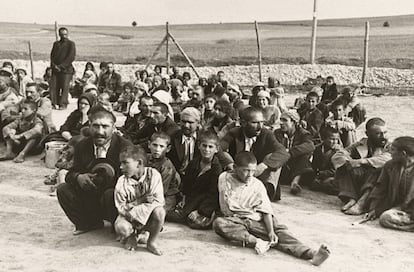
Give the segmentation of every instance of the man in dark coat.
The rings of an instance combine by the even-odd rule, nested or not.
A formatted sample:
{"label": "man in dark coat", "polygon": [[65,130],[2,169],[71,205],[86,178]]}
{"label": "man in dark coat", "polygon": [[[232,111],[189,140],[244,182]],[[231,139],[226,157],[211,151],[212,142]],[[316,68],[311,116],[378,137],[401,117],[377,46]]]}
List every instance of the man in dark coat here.
{"label": "man in dark coat", "polygon": [[296,111],[287,111],[281,114],[281,128],[274,131],[274,133],[277,140],[284,145],[290,155],[290,159],[285,164],[282,169],[280,179],[281,183],[287,184],[291,184],[291,194],[298,194],[301,190],[301,184],[305,184],[310,182],[313,175],[310,159],[315,149],[311,133],[299,126],[300,117]]}
{"label": "man in dark coat", "polygon": [[122,79],[120,74],[116,72],[115,73],[114,65],[111,61],[106,64],[106,71],[102,76],[99,82],[98,83],[98,88],[99,92],[107,92],[110,96],[110,101],[115,103],[118,99],[122,91]]}
{"label": "man in dark coat", "polygon": [[230,130],[221,141],[221,147],[223,151],[228,151],[230,155],[234,158],[236,154],[242,151],[248,151],[254,154],[259,164],[258,164],[255,176],[263,182],[267,190],[269,196],[271,200],[280,200],[280,190],[278,182],[281,168],[288,160],[290,156],[283,145],[279,143],[271,131],[263,127],[264,119],[262,110],[251,107],[241,111],[241,127],[237,127]]}
{"label": "man in dark coat", "polygon": [[[75,226],[74,236],[91,230],[103,227],[103,219],[108,220],[113,224],[118,214],[114,202],[114,189],[117,179],[120,175],[120,164],[119,155],[120,151],[131,143],[120,136],[113,133],[115,126],[115,116],[110,112],[99,106],[92,107],[89,114],[90,130],[90,136],[82,140],[75,146],[74,157],[74,165],[69,171],[66,177],[66,183],[61,184],[57,189],[57,194],[59,203],[66,214]],[[96,164],[101,162],[109,175],[105,176],[98,176],[93,169]]]}
{"label": "man in dark coat", "polygon": [[76,52],[75,43],[68,39],[68,32],[67,28],[61,27],[59,31],[60,40],[53,43],[53,47],[51,53],[51,59],[52,77],[50,85],[50,94],[52,102],[53,108],[59,106],[60,109],[66,109],[68,103],[68,99],[69,85],[71,80],[74,73],[74,68],[72,63],[75,59]]}

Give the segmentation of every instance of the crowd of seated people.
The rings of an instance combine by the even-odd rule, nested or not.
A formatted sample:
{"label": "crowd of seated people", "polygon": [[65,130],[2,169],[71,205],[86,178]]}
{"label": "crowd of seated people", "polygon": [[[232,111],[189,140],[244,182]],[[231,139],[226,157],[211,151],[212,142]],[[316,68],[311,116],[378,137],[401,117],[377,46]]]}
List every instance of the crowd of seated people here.
{"label": "crowd of seated people", "polygon": [[[414,232],[414,137],[399,137],[393,142],[387,141],[385,121],[377,117],[366,120],[366,111],[357,96],[357,90],[347,87],[339,91],[332,76],[323,85],[314,87],[302,102],[288,108],[284,99],[286,92],[274,78],[269,78],[269,86],[258,82],[247,96],[237,84],[229,81],[223,71],[197,81],[192,80],[188,72],[181,73],[176,66],[168,76],[159,65],[152,70],[137,70],[133,82],[124,82],[113,63],[101,63],[99,75],[92,64],[87,62],[82,79],[77,82],[80,91],[76,109],[70,113],[62,126],[57,130],[51,121],[52,106],[49,99],[42,96],[42,85],[25,79],[26,71],[5,66],[0,71],[0,106],[2,135],[7,149],[0,160],[13,160],[17,163],[23,162],[27,154],[40,152],[46,142],[56,140],[68,142],[56,172],[46,183],[57,187],[57,197],[64,211],[75,226],[74,235],[80,234],[103,226],[102,219],[112,223],[120,241],[131,251],[140,243],[146,243],[149,251],[158,255],[162,254],[156,242],[165,220],[184,224],[197,229],[212,229],[223,238],[254,247],[259,255],[273,247],[318,265],[328,257],[329,251],[324,244],[317,251],[307,247],[287,232],[286,227],[279,224],[269,202],[283,198],[280,185],[287,185],[293,195],[304,194],[303,187],[337,196],[343,201],[342,212],[349,215],[363,215],[370,220],[379,217],[381,226]],[[366,137],[356,140],[356,129],[365,124]],[[127,116],[123,126],[115,127],[116,116]]]}

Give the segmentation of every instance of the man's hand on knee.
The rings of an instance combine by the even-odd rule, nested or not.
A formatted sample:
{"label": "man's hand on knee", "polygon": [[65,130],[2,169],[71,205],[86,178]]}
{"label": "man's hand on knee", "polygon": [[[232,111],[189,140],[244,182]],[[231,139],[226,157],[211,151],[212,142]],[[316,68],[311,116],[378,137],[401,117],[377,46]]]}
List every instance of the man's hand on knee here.
{"label": "man's hand on knee", "polygon": [[79,174],[77,178],[77,181],[82,190],[88,191],[93,189],[97,189],[96,185],[94,184],[92,179],[94,178],[96,174],[86,173],[84,174]]}

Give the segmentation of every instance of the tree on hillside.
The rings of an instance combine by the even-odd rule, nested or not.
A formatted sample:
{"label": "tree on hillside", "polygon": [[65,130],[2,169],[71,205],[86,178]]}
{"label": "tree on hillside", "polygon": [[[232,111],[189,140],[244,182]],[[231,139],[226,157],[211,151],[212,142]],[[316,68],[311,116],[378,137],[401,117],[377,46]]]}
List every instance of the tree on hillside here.
{"label": "tree on hillside", "polygon": [[383,23],[383,27],[390,27],[390,25],[388,21],[386,21]]}
{"label": "tree on hillside", "polygon": [[133,27],[136,27],[137,26],[137,22],[135,21],[133,21],[132,24]]}

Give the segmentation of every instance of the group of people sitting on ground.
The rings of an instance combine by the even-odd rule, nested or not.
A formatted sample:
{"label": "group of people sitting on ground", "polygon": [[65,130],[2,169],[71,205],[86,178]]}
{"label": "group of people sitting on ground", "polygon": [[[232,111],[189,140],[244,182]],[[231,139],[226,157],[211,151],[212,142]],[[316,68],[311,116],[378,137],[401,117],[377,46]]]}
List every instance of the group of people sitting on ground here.
{"label": "group of people sitting on ground", "polygon": [[[117,237],[128,249],[134,250],[143,242],[149,251],[157,255],[162,254],[156,242],[165,221],[181,223],[196,229],[213,229],[218,235],[246,246],[254,247],[257,253],[262,254],[272,247],[319,265],[329,256],[329,249],[323,244],[317,251],[307,247],[291,235],[285,226],[279,224],[270,203],[281,199],[280,184],[288,184],[292,194],[300,194],[303,186],[338,196],[344,203],[342,212],[352,215],[363,215],[368,219],[379,217],[381,226],[414,232],[414,137],[399,137],[391,143],[387,141],[385,121],[377,117],[365,121],[365,109],[358,99],[357,90],[347,87],[339,92],[331,76],[325,84],[314,88],[303,98],[297,99],[294,107],[288,108],[284,99],[285,91],[274,78],[270,78],[267,86],[261,83],[253,87],[248,97],[238,86],[227,81],[222,71],[207,79],[201,78],[196,85],[190,84],[190,74],[181,74],[176,67],[171,75],[163,75],[161,67],[155,67],[154,72],[137,71],[137,81],[123,84],[110,62],[106,71],[96,76],[98,86],[90,89],[84,88],[77,99],[77,109],[70,113],[60,130],[56,130],[50,120],[52,106],[48,98],[42,97],[43,87],[37,83],[27,83],[25,97],[21,97],[11,84],[13,75],[4,77],[0,74],[0,105],[3,135],[7,148],[0,160],[23,162],[27,153],[40,152],[47,142],[56,140],[67,142],[58,162],[56,171],[47,182],[57,188],[58,202],[75,226],[74,236],[103,227],[103,219],[110,222]],[[357,141],[355,130],[364,122],[367,136]],[[116,110],[126,114],[124,125],[116,128]],[[122,98],[133,97],[124,105]],[[17,99],[8,99],[13,94]]]}

